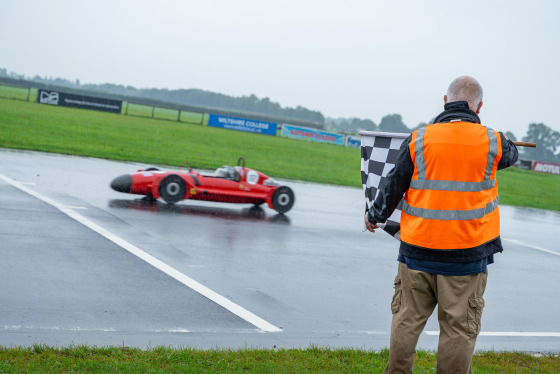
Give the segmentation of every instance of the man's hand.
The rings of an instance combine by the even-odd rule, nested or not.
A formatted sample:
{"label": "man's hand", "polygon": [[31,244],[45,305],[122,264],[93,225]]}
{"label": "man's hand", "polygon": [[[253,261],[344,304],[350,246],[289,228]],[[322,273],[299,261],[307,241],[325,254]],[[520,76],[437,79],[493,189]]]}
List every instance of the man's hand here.
{"label": "man's hand", "polygon": [[369,231],[373,233],[376,231],[374,230],[379,228],[380,227],[376,224],[373,224],[368,221],[368,215],[367,211],[364,217],[365,227],[368,231]]}

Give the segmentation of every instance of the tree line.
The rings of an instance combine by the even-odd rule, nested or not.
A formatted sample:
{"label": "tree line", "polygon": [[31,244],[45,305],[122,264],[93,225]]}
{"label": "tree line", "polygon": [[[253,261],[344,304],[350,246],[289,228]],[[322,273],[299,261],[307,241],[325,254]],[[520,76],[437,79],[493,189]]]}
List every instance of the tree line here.
{"label": "tree line", "polygon": [[[520,158],[553,163],[560,163],[560,132],[554,130],[542,123],[531,123],[528,127],[527,133],[522,137],[522,141],[526,142],[537,143],[537,148],[519,147]],[[408,128],[402,121],[402,117],[398,114],[391,114],[383,117],[378,125],[368,119],[350,118],[352,119],[338,118],[339,119],[326,118],[326,124],[327,128],[346,133],[355,133],[360,130],[390,132],[409,133],[421,127],[426,125],[426,123],[419,123],[415,128]],[[510,140],[514,141],[518,140],[512,132],[506,130],[505,134]]]}
{"label": "tree line", "polygon": [[283,107],[278,103],[272,101],[268,98],[259,98],[253,94],[246,96],[236,97],[199,89],[179,89],[173,90],[152,88],[148,89],[138,89],[134,87],[107,83],[103,84],[81,84],[79,80],[73,81],[61,78],[43,77],[36,75],[32,77],[27,77],[0,68],[0,76],[16,79],[29,80],[40,83],[96,92],[100,92],[122,96],[145,98],[182,105],[197,106],[211,108],[217,108],[245,112],[249,112],[316,123],[324,127],[325,119],[321,112],[308,109],[301,106],[293,107]]}
{"label": "tree line", "polygon": [[[20,74],[9,72],[4,68],[0,68],[0,76],[16,79],[29,80],[40,83],[118,95],[152,99],[182,105],[188,105],[255,113],[277,117],[288,118],[316,123],[320,128],[348,134],[357,134],[359,130],[408,133],[427,124],[422,122],[411,128],[404,124],[400,114],[389,114],[383,117],[378,125],[370,119],[350,118],[335,118],[325,117],[320,111],[316,111],[300,106],[294,108],[284,107],[268,98],[259,98],[253,94],[247,96],[235,97],[199,89],[179,89],[175,90],[161,89],[138,89],[134,87],[106,83],[102,84],[81,84],[79,80],[73,81],[61,78],[41,77],[37,75],[30,78]],[[534,142],[538,144],[537,148],[522,148],[520,156],[528,159],[556,163],[560,163],[560,132],[554,130],[542,123],[530,123],[526,135],[521,139],[527,142]],[[506,136],[513,140],[517,140],[513,133],[507,131]]]}

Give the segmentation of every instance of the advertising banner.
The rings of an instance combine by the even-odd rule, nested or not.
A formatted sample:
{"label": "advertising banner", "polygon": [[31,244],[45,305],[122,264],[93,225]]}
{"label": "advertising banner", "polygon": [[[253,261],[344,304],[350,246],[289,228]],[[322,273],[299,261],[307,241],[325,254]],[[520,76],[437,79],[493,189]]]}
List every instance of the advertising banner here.
{"label": "advertising banner", "polygon": [[345,144],[346,147],[350,147],[359,148],[361,147],[361,138],[358,136],[346,135]]}
{"label": "advertising banner", "polygon": [[219,115],[209,114],[208,126],[221,128],[233,130],[249,132],[262,134],[276,136],[277,129],[278,125],[275,123],[245,119],[225,116]]}
{"label": "advertising banner", "polygon": [[517,167],[522,169],[531,170],[532,170],[532,160],[528,160],[518,159],[518,161],[516,164]]}
{"label": "advertising banner", "polygon": [[44,104],[95,110],[121,114],[122,101],[88,96],[65,93],[57,91],[38,90],[38,102]]}
{"label": "advertising banner", "polygon": [[555,164],[537,161],[533,161],[532,170],[534,171],[553,174],[560,175],[560,164]]}
{"label": "advertising banner", "polygon": [[343,134],[331,133],[318,130],[301,127],[283,124],[282,127],[281,136],[286,137],[300,139],[305,139],[317,142],[321,142],[334,144],[343,146],[345,138]]}

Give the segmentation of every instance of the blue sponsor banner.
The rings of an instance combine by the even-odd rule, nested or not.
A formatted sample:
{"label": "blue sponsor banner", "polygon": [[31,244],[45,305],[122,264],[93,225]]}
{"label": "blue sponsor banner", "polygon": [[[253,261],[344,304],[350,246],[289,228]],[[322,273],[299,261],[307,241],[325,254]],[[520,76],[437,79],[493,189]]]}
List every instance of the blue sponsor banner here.
{"label": "blue sponsor banner", "polygon": [[278,125],[275,123],[260,121],[239,118],[210,114],[208,122],[208,126],[241,131],[250,132],[268,135],[276,136]]}
{"label": "blue sponsor banner", "polygon": [[358,136],[347,135],[346,138],[345,142],[345,146],[350,147],[360,148],[361,146],[361,138]]}
{"label": "blue sponsor banner", "polygon": [[317,142],[322,142],[334,144],[344,146],[344,134],[331,133],[318,130],[294,126],[283,124],[281,135],[285,137],[295,138],[300,139],[305,139]]}

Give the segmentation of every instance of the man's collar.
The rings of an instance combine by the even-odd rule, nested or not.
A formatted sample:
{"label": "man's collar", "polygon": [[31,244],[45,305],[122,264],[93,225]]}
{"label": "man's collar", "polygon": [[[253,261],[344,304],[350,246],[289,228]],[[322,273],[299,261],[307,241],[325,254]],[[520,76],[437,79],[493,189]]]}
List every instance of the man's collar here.
{"label": "man's collar", "polygon": [[450,102],[445,104],[444,107],[445,110],[462,109],[470,109],[467,101],[453,101],[455,102]]}
{"label": "man's collar", "polygon": [[444,106],[445,111],[441,113],[434,119],[433,123],[440,123],[453,121],[458,120],[465,122],[480,123],[480,119],[477,114],[473,111],[469,109],[468,102],[464,101],[447,102]]}

